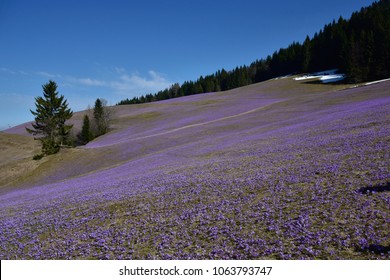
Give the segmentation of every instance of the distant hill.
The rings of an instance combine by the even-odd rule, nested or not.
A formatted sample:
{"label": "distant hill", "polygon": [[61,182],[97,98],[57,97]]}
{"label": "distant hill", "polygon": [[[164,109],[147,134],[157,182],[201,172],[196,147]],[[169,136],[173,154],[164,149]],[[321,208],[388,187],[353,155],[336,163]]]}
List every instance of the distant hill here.
{"label": "distant hill", "polygon": [[352,14],[351,18],[346,20],[341,17],[328,24],[311,38],[307,36],[303,43],[293,42],[288,48],[282,48],[266,58],[255,61],[248,66],[244,65],[228,71],[224,69],[218,70],[213,74],[201,77],[195,81],[186,81],[181,85],[175,84],[168,88],[153,94],[152,93],[129,99],[122,100],[118,105],[143,103],[202,93],[223,91],[256,83],[280,76],[296,73],[314,72],[337,68],[342,73],[346,73],[346,82],[355,83],[390,78],[390,0],[381,0]]}

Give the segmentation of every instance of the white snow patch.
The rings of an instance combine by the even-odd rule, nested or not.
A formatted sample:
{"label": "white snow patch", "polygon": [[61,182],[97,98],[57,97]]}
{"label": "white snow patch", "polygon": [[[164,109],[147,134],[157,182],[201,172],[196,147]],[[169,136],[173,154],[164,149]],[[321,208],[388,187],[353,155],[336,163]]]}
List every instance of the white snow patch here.
{"label": "white snow patch", "polygon": [[303,76],[294,78],[294,80],[298,80],[296,81],[302,80],[313,79],[318,78],[318,76],[306,75]]}
{"label": "white snow patch", "polygon": [[337,74],[335,73],[339,70],[337,69],[332,69],[330,70],[329,70],[313,73],[294,78],[294,80],[301,81],[299,80],[318,79],[324,83],[330,83],[340,81],[346,78],[344,74]]}
{"label": "white snow patch", "polygon": [[379,83],[383,82],[390,81],[390,78],[386,79],[370,82],[364,84],[366,85],[370,85]]}
{"label": "white snow patch", "polygon": [[345,75],[343,74],[335,74],[331,75],[321,76],[320,80],[324,83],[328,83],[337,82],[345,79]]}

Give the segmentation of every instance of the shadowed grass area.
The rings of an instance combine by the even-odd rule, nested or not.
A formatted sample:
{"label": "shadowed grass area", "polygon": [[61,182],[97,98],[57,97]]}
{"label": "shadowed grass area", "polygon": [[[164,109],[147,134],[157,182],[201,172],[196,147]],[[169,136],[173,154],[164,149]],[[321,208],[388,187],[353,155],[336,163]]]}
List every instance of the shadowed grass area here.
{"label": "shadowed grass area", "polygon": [[389,192],[390,190],[390,182],[386,183],[388,184],[374,186],[364,187],[363,187],[358,190],[359,193],[364,194],[371,194],[383,192]]}

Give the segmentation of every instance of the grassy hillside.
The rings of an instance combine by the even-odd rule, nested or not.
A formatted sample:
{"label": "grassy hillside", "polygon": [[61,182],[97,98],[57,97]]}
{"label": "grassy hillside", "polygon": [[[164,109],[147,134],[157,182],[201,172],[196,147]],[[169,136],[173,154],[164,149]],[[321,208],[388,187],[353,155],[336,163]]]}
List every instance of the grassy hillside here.
{"label": "grassy hillside", "polygon": [[[225,92],[197,95],[147,104],[115,107],[115,117],[112,131],[82,147],[66,150],[47,158],[28,174],[21,174],[13,184],[14,190],[8,188],[0,194],[0,259],[102,258],[115,259],[129,258],[144,259],[251,259],[255,258],[310,259],[364,259],[389,258],[389,238],[390,126],[390,82],[350,89],[343,85],[326,85],[300,82],[285,77]],[[1,163],[7,166],[15,161],[10,159]],[[12,140],[22,136],[8,135]]]}
{"label": "grassy hillside", "polygon": [[[302,106],[307,107],[304,103],[300,104],[303,97],[308,101],[314,94],[334,91],[346,88],[346,85],[336,85],[308,84],[295,81],[289,78],[273,80],[225,92],[211,93],[158,102],[151,104],[129,105],[113,107],[114,111],[113,129],[111,133],[103,136],[90,143],[85,147],[63,151],[58,155],[50,156],[45,163],[35,172],[35,176],[28,176],[25,186],[44,184],[61,180],[113,166],[129,160],[195,140],[192,129],[206,127],[207,133],[211,135],[215,125],[227,123],[236,120],[244,125],[246,113],[249,118],[268,110],[274,119],[284,120],[289,118],[289,113],[286,109],[286,104],[290,104],[293,111],[293,116],[298,116],[296,110]],[[83,112],[78,112],[72,119],[76,133],[81,129]],[[24,128],[29,124],[23,124],[5,131],[13,134],[28,135]],[[255,126],[260,122],[265,124],[264,129],[271,129],[274,122],[270,119],[256,120]],[[125,148],[129,145],[134,145],[132,149]],[[240,130],[232,130],[233,134]],[[281,109],[284,114],[278,114]],[[314,96],[314,100],[321,98]],[[321,102],[315,106],[322,106]],[[314,110],[308,106],[307,110]],[[197,135],[200,139],[203,135]]]}
{"label": "grassy hillside", "polygon": [[22,177],[27,176],[40,164],[31,160],[34,154],[38,153],[40,148],[38,143],[37,143],[30,137],[0,132],[0,175],[0,192],[4,190],[10,183]]}

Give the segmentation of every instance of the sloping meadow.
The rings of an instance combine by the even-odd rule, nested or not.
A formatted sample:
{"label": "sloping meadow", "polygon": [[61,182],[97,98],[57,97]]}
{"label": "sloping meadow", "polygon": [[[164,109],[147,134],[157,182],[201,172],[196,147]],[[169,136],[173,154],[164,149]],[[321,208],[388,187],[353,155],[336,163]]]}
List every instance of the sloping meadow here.
{"label": "sloping meadow", "polygon": [[[235,106],[225,102],[223,97],[214,103],[198,96],[198,100],[190,100],[201,107],[187,107],[186,119],[169,106],[171,100],[154,106],[168,106],[167,115],[162,112],[143,116],[147,130],[141,131],[142,124],[127,125],[124,119],[117,122],[118,130],[84,148],[108,156],[103,151],[109,146],[114,157],[121,158],[117,163],[83,175],[6,193],[0,195],[0,259],[390,259],[390,91],[387,83],[352,89],[312,93],[304,92],[305,85],[293,95],[266,90],[264,84],[258,88],[252,86],[246,89],[249,104]],[[169,119],[169,125],[154,125]],[[254,101],[259,94],[265,98]]]}

